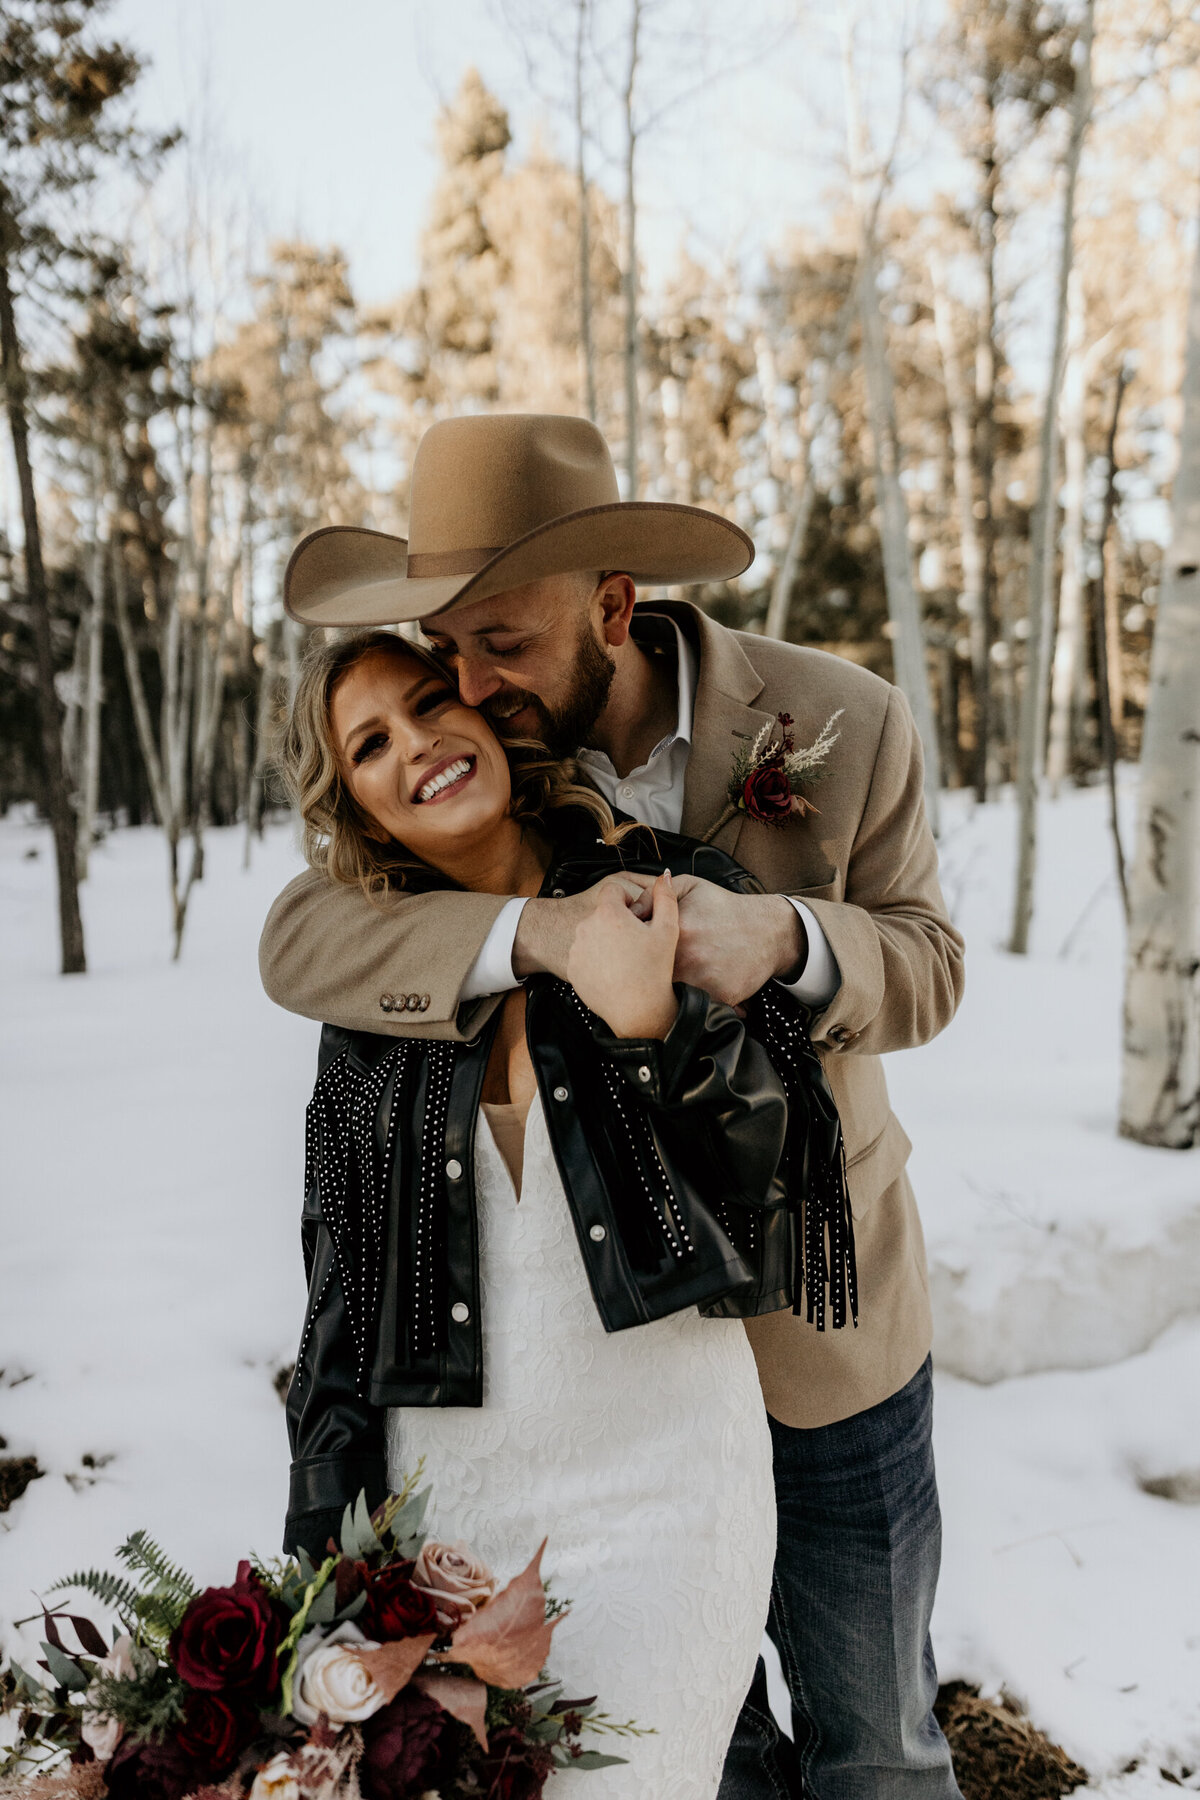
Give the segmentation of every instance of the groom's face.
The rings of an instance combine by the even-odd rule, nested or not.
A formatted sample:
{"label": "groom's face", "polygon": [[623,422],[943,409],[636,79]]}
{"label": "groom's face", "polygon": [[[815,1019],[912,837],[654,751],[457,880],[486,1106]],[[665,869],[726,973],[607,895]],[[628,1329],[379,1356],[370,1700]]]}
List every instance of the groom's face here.
{"label": "groom's face", "polygon": [[434,650],[454,672],[463,701],[482,710],[504,735],[540,738],[557,756],[568,756],[589,739],[605,705],[616,669],[610,646],[625,640],[634,589],[628,577],[576,573],[546,578],[421,622]]}

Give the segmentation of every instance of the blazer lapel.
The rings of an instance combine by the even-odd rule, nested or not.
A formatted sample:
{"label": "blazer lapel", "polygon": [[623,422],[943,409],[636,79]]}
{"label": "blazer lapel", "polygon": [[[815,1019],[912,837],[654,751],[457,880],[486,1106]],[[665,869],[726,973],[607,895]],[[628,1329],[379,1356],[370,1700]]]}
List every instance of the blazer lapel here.
{"label": "blazer lapel", "polygon": [[[745,739],[752,740],[774,716],[752,705],[764,685],[734,634],[711,620],[697,608],[685,603],[655,603],[654,610],[674,612],[680,625],[698,645],[699,671],[694,708],[692,742],[685,783],[682,831],[703,840],[727,806],[727,791],[734,758]],[[747,816],[739,812],[728,819],[709,841],[731,855]]]}

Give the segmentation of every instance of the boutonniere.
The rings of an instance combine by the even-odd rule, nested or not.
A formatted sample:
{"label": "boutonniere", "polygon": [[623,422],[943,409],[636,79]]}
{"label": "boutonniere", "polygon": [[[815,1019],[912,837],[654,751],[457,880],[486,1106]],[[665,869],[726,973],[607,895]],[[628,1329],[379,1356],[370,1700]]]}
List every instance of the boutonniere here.
{"label": "boutonniere", "polygon": [[709,842],[734,815],[741,813],[762,824],[777,826],[819,810],[798,791],[800,787],[821,779],[827,774],[826,759],[839,734],[832,729],[844,709],[840,709],[829,718],[813,745],[796,749],[792,715],[780,713],[736,752],[727,789],[727,805],[702,841]]}

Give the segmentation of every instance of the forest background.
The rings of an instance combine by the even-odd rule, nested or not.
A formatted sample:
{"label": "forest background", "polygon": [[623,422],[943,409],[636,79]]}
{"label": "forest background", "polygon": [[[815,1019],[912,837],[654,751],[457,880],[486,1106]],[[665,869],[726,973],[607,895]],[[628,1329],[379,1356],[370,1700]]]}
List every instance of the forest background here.
{"label": "forest background", "polygon": [[[176,1396],[246,1345],[223,1327],[198,1368],[163,1293],[140,1286],[207,1213],[218,1155],[231,1233],[254,1230],[264,1267],[278,1254],[260,1200],[281,1180],[272,1105],[289,1118],[311,1047],[286,1040],[295,1064],[230,1070],[229,1038],[275,1048],[246,957],[265,900],[296,866],[271,759],[306,637],[281,611],[281,571],[298,536],[324,522],[404,532],[411,457],[428,423],[463,411],[552,410],[591,415],[612,444],[624,496],[714,507],[753,535],[758,555],[745,577],[689,594],[721,621],[848,656],[905,688],[922,735],[947,897],[971,944],[970,994],[952,1037],[888,1071],[916,1140],[942,1371],[949,1579],[941,1629],[965,1678],[1013,1686],[1088,1769],[1196,1786],[1200,1740],[1185,1569],[1200,1570],[1193,1409],[1200,1400],[1200,1223],[1194,1160],[1200,1112],[1200,19],[1190,0],[457,0],[346,0],[335,36],[319,1],[0,0],[0,845],[10,1011],[4,1141],[10,1201],[32,1181],[55,1208],[10,1208],[15,1267],[29,1271],[10,1321],[0,1509],[47,1580],[74,1495],[95,1488],[93,1527],[110,1518],[101,1469],[127,1429],[86,1321],[112,1293],[155,1340],[126,1396],[147,1441],[122,1466],[152,1500],[163,1459],[144,1399],[162,1361]],[[1020,1583],[997,1558],[1053,1538],[1043,1519],[1104,1490],[1112,1544]],[[135,1247],[99,1238],[65,1138],[47,1160],[64,1080],[105,1196]],[[227,1391],[270,1518],[262,1415]],[[130,1134],[148,1131],[178,1172],[166,1216]],[[262,1324],[248,1292],[258,1363],[275,1368],[291,1325]],[[1113,1667],[1081,1701],[1075,1639]],[[1124,1592],[1152,1610],[1129,1632],[1110,1596]],[[981,1483],[978,1461],[1011,1430],[1012,1448]],[[56,983],[42,937],[56,894]],[[151,935],[165,886],[167,948]]]}
{"label": "forest background", "polygon": [[[1186,305],[1197,199],[1200,22],[1183,0],[935,0],[910,6],[679,5],[676,0],[484,0],[430,23],[425,9],[353,8],[346,40],[383,59],[398,111],[413,88],[443,88],[426,154],[391,169],[366,156],[346,203],[376,290],[396,263],[412,263],[404,291],[360,299],[344,242],[279,228],[269,209],[304,215],[304,200],[239,153],[211,30],[235,31],[229,15],[177,14],[173,82],[146,88],[135,0],[119,13],[91,0],[6,0],[0,318],[11,443],[0,494],[0,808],[34,800],[54,824],[65,971],[86,959],[76,889],[99,831],[154,820],[166,835],[176,953],[209,824],[244,823],[249,849],[276,797],[269,770],[273,734],[297,676],[305,634],[280,611],[281,566],[300,533],[321,522],[404,531],[408,473],[417,438],[433,419],[468,410],[560,410],[593,416],[614,446],[625,496],[715,506],[753,535],[759,554],[746,577],[696,595],[723,622],[824,646],[902,684],[924,739],[931,813],[942,787],[970,786],[981,803],[1015,782],[1020,818],[1010,948],[1026,951],[1032,913],[1039,787],[1098,780],[1142,749],[1156,621],[1195,611],[1163,568],[1182,422]],[[1159,651],[1176,691],[1164,695],[1132,875],[1113,824],[1118,877],[1133,917],[1124,1128],[1148,1141],[1192,1143],[1200,1116],[1200,1049],[1194,974],[1196,751],[1175,727],[1183,664]],[[340,46],[327,84],[302,10],[258,94],[297,182],[344,105],[355,62]],[[429,170],[413,254],[387,257],[382,243],[415,208],[409,162]],[[492,49],[506,92],[472,62],[472,45]],[[184,125],[161,118],[165,94],[181,97]],[[1171,1031],[1141,1028],[1167,1005]],[[330,180],[308,213],[330,212]]]}

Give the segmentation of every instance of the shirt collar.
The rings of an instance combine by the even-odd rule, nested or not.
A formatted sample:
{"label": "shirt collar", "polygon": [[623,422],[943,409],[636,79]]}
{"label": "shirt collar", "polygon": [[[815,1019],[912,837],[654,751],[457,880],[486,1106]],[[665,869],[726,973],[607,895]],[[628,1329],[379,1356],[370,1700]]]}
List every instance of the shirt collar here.
{"label": "shirt collar", "polygon": [[[695,694],[698,673],[696,652],[676,622],[659,614],[646,614],[647,623],[652,616],[658,629],[655,633],[656,638],[669,641],[663,627],[668,625],[676,640],[677,718],[675,729],[655,745],[646,762],[652,762],[680,741],[690,747],[693,730]],[[605,753],[596,749],[584,747],[577,754],[577,760],[598,762],[610,766],[610,760]]]}

